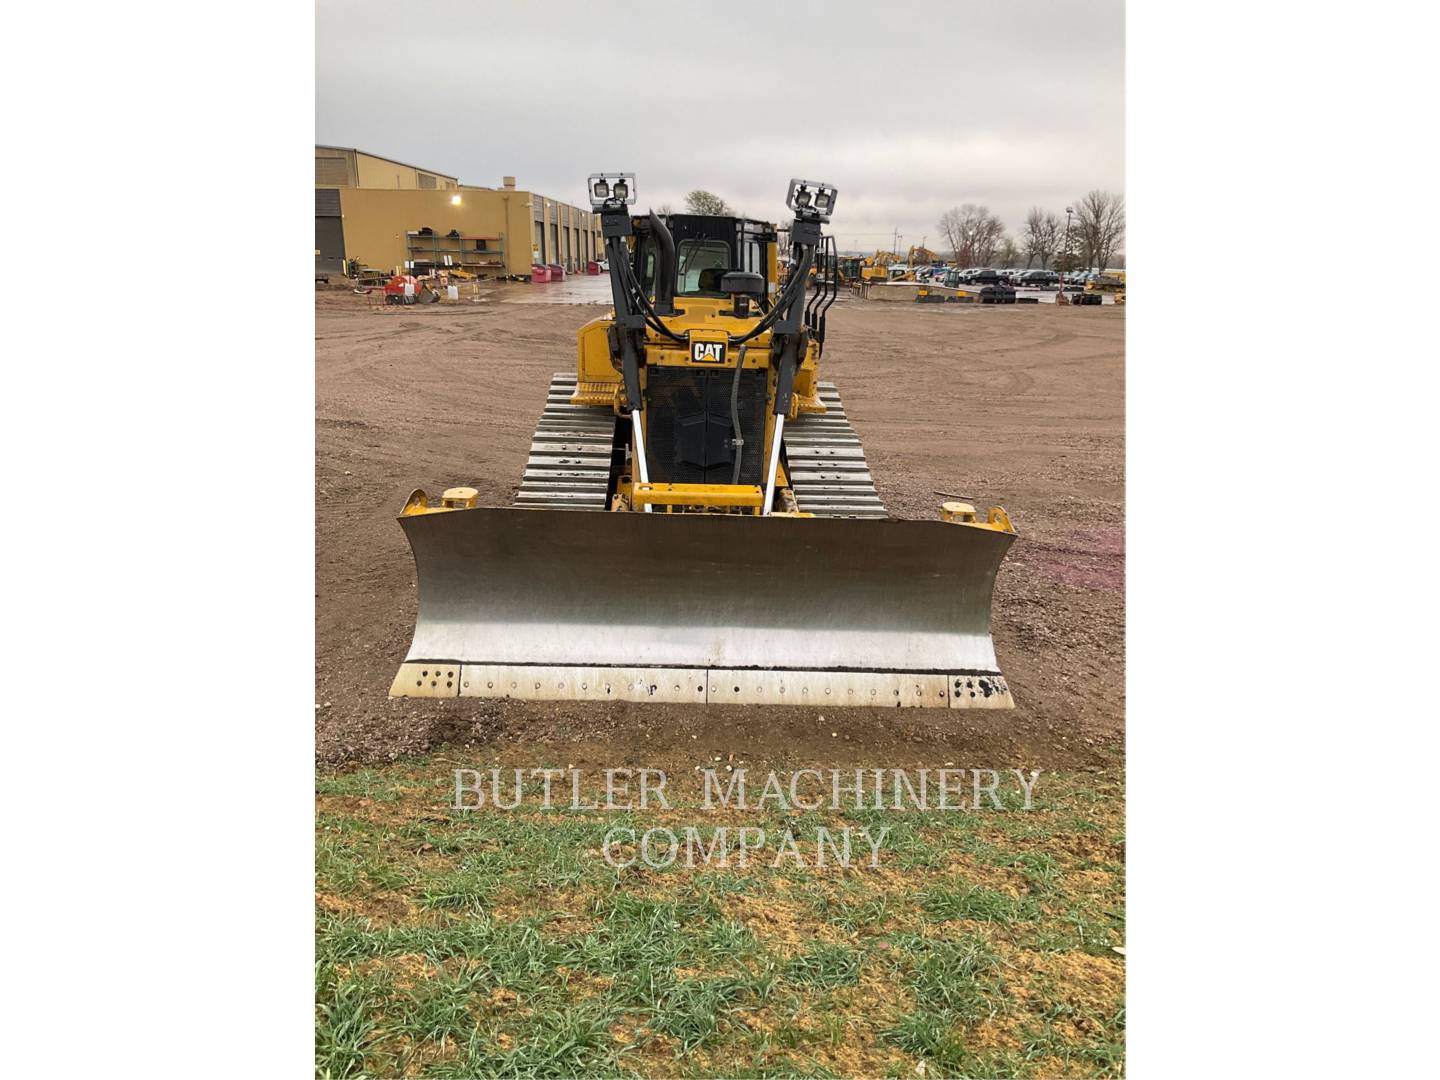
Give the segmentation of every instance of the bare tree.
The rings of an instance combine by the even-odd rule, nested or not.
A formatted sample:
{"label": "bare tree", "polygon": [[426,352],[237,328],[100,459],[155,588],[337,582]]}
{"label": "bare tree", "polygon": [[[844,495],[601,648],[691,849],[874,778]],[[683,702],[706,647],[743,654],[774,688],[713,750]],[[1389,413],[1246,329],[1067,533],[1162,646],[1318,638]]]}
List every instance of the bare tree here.
{"label": "bare tree", "polygon": [[943,213],[937,225],[938,230],[951,250],[952,257],[959,265],[964,266],[961,256],[962,240],[958,225],[959,210],[953,208]]}
{"label": "bare tree", "polygon": [[1004,233],[1004,226],[986,207],[968,203],[946,211],[939,222],[939,228],[953,252],[957,262],[963,267],[988,265],[994,258]]}
{"label": "bare tree", "polygon": [[1001,239],[995,255],[996,262],[1001,268],[1013,268],[1017,266],[1022,256],[1020,250],[1012,238],[1005,236]]}
{"label": "bare tree", "polygon": [[1026,217],[1023,241],[1027,268],[1032,261],[1038,260],[1039,269],[1048,269],[1050,260],[1056,252],[1060,245],[1063,228],[1056,214],[1044,211],[1038,207],[1032,207]]}
{"label": "bare tree", "polygon": [[734,216],[733,212],[726,202],[720,197],[708,191],[698,189],[690,191],[685,200],[687,211],[692,214],[716,216]]}
{"label": "bare tree", "polygon": [[1116,253],[1125,233],[1125,196],[1095,189],[1075,203],[1076,219],[1075,229],[1079,247],[1086,265],[1101,272],[1107,267],[1109,259]]}

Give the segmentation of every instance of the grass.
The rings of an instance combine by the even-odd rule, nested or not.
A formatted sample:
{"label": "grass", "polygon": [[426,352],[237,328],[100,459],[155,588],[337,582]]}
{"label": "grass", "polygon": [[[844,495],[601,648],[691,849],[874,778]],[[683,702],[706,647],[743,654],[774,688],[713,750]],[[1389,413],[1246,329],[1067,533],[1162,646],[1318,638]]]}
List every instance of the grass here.
{"label": "grass", "polygon": [[324,1077],[463,1077],[662,1076],[813,1077],[1120,1076],[1124,1069],[1124,877],[1123,797],[1116,776],[1044,775],[1030,812],[950,813],[856,809],[789,815],[773,809],[719,818],[681,801],[661,818],[669,828],[753,825],[813,842],[819,828],[889,829],[877,869],[860,841],[856,868],[816,870],[759,858],[742,867],[611,868],[599,854],[609,828],[657,824],[633,812],[452,811],[449,763],[421,761],[324,777],[317,784],[316,1076]]}

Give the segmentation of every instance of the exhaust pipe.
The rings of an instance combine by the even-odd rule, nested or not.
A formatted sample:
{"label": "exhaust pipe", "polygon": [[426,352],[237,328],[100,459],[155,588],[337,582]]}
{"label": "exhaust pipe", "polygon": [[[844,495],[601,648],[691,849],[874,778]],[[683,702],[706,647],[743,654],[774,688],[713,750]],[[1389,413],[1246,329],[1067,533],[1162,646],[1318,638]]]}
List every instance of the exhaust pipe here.
{"label": "exhaust pipe", "polygon": [[655,310],[657,315],[673,315],[676,284],[677,262],[676,246],[671,232],[657,213],[651,209],[648,220],[652,234],[656,238],[659,251],[656,263],[655,298]]}

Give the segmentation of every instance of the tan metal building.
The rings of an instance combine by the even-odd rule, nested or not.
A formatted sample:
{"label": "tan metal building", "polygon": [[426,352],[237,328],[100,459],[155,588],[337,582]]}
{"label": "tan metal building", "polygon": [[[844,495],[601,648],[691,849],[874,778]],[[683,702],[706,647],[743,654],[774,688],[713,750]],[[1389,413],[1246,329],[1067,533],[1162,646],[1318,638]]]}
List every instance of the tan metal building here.
{"label": "tan metal building", "polygon": [[317,270],[339,273],[346,259],[358,259],[363,266],[389,271],[427,273],[435,269],[460,268],[482,277],[528,276],[534,263],[562,265],[572,273],[603,253],[598,216],[583,208],[516,187],[514,177],[505,177],[498,188],[467,185],[441,173],[407,166],[355,150],[316,146],[316,230]]}
{"label": "tan metal building", "polygon": [[395,190],[453,190],[459,187],[458,178],[413,166],[351,148],[316,145],[315,150],[315,172],[317,188],[371,188]]}

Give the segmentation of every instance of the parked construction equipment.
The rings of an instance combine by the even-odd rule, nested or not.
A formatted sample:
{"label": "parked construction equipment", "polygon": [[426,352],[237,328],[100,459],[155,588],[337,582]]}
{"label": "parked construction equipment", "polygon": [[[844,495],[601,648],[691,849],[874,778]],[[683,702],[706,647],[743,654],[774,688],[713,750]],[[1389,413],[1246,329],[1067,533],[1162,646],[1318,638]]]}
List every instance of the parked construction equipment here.
{"label": "parked construction equipment", "polygon": [[1084,287],[1086,292],[1113,293],[1121,293],[1126,290],[1125,271],[1108,270],[1091,276],[1087,280]]}
{"label": "parked construction equipment", "polygon": [[820,380],[829,310],[840,287],[835,242],[821,231],[835,209],[833,185],[792,179],[787,196],[791,274],[779,282],[776,225],[728,216],[633,214],[634,176],[609,173],[589,177],[592,208],[601,216],[615,309],[578,331],[576,369],[555,374],[513,507],[480,507],[474,489],[454,487],[435,499],[415,490],[399,517],[417,562],[418,612],[413,642],[390,691],[394,696],[577,699],[830,706],[1009,707],[1014,703],[995,657],[989,621],[994,580],[1015,535],[1004,509],[946,503],[934,521],[897,520],[887,515],[835,384]]}

